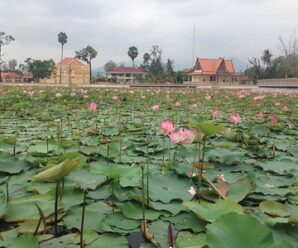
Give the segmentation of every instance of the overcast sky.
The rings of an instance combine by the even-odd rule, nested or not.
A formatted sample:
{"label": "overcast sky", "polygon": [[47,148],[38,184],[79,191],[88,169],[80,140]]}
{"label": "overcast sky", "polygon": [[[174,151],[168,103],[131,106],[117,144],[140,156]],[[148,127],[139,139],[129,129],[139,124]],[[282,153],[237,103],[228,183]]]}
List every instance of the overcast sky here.
{"label": "overcast sky", "polygon": [[263,50],[269,48],[276,56],[279,52],[278,36],[282,36],[286,40],[298,27],[298,0],[115,0],[111,1],[105,0],[0,0],[0,30],[12,35],[16,38],[14,42],[4,48],[5,60],[15,58],[20,62],[29,57],[37,59],[44,59],[53,58],[56,62],[60,55],[60,47],[57,40],[57,34],[61,31],[66,32],[69,40],[65,46],[65,56],[74,56],[75,51],[89,45],[93,46],[99,53],[94,62],[95,67],[103,66],[108,60],[113,60],[117,63],[124,62],[128,65],[130,60],[127,55],[128,47],[134,45],[139,49],[139,55],[135,63],[140,64],[144,53],[150,51],[152,45],[158,45],[162,48],[164,61],[168,58],[174,59],[176,69],[192,66],[193,42],[193,31],[195,23],[195,56],[215,58],[222,57],[234,57],[246,62],[248,57],[260,56]]}

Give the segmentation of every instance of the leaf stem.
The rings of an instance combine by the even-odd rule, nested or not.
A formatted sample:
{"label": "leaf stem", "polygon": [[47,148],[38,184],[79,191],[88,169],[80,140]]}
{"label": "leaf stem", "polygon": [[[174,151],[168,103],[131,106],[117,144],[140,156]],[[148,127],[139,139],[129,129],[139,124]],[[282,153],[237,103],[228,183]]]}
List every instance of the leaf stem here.
{"label": "leaf stem", "polygon": [[82,209],[81,225],[80,234],[80,248],[83,248],[84,246],[83,234],[84,230],[85,213],[86,201],[87,195],[87,191],[85,188],[84,193],[84,197]]}
{"label": "leaf stem", "polygon": [[59,186],[60,182],[58,181],[57,180],[56,185],[55,198],[55,202],[54,209],[55,213],[53,214],[55,214],[54,227],[54,233],[56,237],[58,233],[58,224],[57,226],[58,222],[57,224],[58,220],[58,202],[59,190]]}

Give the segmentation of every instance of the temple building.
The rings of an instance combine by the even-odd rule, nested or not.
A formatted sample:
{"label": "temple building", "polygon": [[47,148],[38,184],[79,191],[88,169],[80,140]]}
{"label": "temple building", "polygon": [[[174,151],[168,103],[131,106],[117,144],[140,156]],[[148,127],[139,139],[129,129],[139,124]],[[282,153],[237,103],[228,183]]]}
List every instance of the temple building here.
{"label": "temple building", "polygon": [[57,64],[56,64],[54,69],[50,78],[45,78],[40,80],[41,83],[50,84],[60,84],[60,71],[61,73],[61,84],[89,84],[90,82],[90,67],[81,61],[75,58],[64,58],[64,59]]}
{"label": "temple building", "polygon": [[235,72],[234,66],[232,60],[225,60],[224,58],[214,59],[209,59],[197,58],[196,62],[193,68],[185,72],[186,77],[186,83],[215,83],[213,84],[221,83],[228,83],[237,82],[239,74]]}

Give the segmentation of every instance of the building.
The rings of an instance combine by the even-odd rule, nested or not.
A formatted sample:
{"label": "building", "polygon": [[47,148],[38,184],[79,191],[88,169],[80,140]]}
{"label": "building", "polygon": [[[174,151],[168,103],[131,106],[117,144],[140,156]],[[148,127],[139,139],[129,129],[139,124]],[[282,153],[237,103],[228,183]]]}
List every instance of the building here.
{"label": "building", "polygon": [[140,80],[141,79],[145,79],[146,73],[142,68],[126,67],[117,67],[112,70],[112,71],[108,73],[108,78],[113,79],[111,78],[116,78],[117,80],[117,82],[124,83],[134,83]]}
{"label": "building", "polygon": [[33,82],[33,76],[31,72],[24,72],[24,73],[20,71],[2,71],[1,74],[1,78],[3,83],[18,83]]}
{"label": "building", "polygon": [[26,83],[30,83],[34,81],[33,76],[34,75],[30,72],[24,72],[23,75],[23,82]]}
{"label": "building", "polygon": [[187,76],[185,78],[187,83],[211,83],[215,84],[220,83],[230,83],[238,81],[237,77],[232,60],[225,60],[224,58],[214,59],[209,59],[197,58],[194,68],[184,74]]}
{"label": "building", "polygon": [[61,84],[89,84],[90,82],[90,70],[89,66],[79,60],[75,58],[64,58],[64,59],[57,64],[56,64],[54,69],[50,78],[45,78],[40,80],[41,83],[50,84],[60,84],[60,70],[61,72]]}

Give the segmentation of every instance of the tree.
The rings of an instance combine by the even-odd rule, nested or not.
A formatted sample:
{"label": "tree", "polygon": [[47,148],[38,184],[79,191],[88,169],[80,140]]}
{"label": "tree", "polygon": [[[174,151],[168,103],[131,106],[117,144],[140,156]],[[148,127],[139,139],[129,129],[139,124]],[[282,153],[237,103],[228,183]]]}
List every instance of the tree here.
{"label": "tree", "polygon": [[296,32],[294,31],[290,36],[288,40],[289,41],[285,41],[281,36],[278,38],[280,43],[280,49],[284,54],[285,57],[287,57],[292,54],[297,54],[298,50],[298,40],[296,36]]}
{"label": "tree", "polygon": [[135,59],[138,55],[138,51],[137,47],[133,46],[131,46],[130,48],[129,46],[128,55],[131,59],[133,63],[133,68],[134,66],[134,61]]}
{"label": "tree", "polygon": [[13,36],[9,35],[8,35],[4,32],[0,31],[0,82],[2,82],[2,76],[1,72],[2,72],[1,68],[2,62],[3,64],[2,57],[2,46],[8,45],[8,44],[16,39]]}
{"label": "tree", "polygon": [[104,68],[105,72],[109,72],[113,70],[113,69],[117,67],[116,63],[113,61],[111,60],[107,62],[104,66]]}
{"label": "tree", "polygon": [[[61,45],[61,62],[63,59],[63,54],[64,44],[68,43],[67,42],[67,37],[66,33],[62,32],[61,31],[58,35],[58,41]],[[62,79],[62,63],[60,63],[60,77],[59,82],[61,85]]]}
{"label": "tree", "polygon": [[169,59],[168,59],[166,64],[166,68],[168,76],[172,76],[174,73],[173,65],[174,61]]}
{"label": "tree", "polygon": [[8,63],[9,70],[14,71],[15,71],[17,66],[17,62],[16,59],[11,59]]}
{"label": "tree", "polygon": [[30,58],[29,58],[25,60],[25,64],[26,63],[28,67],[30,72],[33,74],[33,78],[39,81],[40,78],[45,78],[50,76],[55,66],[55,63],[53,59],[47,60],[34,60]]}
{"label": "tree", "polygon": [[251,65],[252,63],[251,74],[253,78],[253,82],[256,83],[257,83],[257,81],[260,77],[262,69],[260,64],[260,60],[254,57],[250,59],[248,59],[248,60]]}
{"label": "tree", "polygon": [[92,61],[97,55],[98,54],[96,50],[92,47],[88,45],[87,47],[82,49],[78,51],[76,51],[76,58],[80,59],[84,61],[89,65],[90,71],[90,81],[92,77]]}
{"label": "tree", "polygon": [[262,60],[264,64],[267,68],[271,66],[271,57],[273,56],[270,51],[271,50],[267,49],[263,51],[263,56],[262,54],[261,60]]}
{"label": "tree", "polygon": [[1,69],[5,71],[9,70],[8,64],[6,63],[2,63]]}
{"label": "tree", "polygon": [[141,67],[144,71],[148,73],[150,68],[150,60],[151,58],[149,53],[145,53],[143,56],[143,65],[142,63]]}
{"label": "tree", "polygon": [[158,77],[163,73],[163,68],[161,56],[162,55],[162,51],[159,47],[159,46],[156,45],[152,47],[151,52],[151,56],[150,54],[151,59],[151,63],[150,67],[149,72],[155,76],[159,76]]}
{"label": "tree", "polygon": [[19,71],[24,72],[28,71],[28,69],[29,69],[27,65],[23,64],[19,64],[18,69]]}

